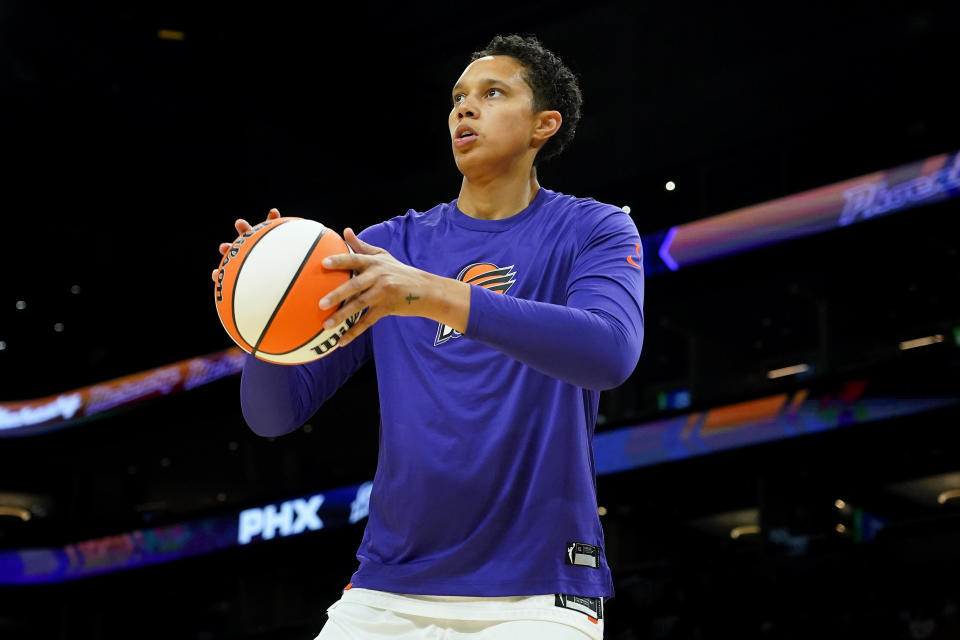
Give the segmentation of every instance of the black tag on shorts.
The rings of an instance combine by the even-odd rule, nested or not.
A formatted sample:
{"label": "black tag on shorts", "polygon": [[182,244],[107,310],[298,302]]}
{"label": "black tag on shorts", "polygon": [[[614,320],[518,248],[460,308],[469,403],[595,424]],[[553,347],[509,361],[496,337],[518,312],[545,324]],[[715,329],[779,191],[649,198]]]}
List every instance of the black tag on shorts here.
{"label": "black tag on shorts", "polygon": [[584,543],[576,542],[568,542],[566,552],[566,563],[569,565],[599,568],[600,564],[601,551],[600,547]]}
{"label": "black tag on shorts", "polygon": [[583,613],[596,620],[601,620],[603,617],[603,597],[586,597],[564,594],[555,594],[555,602],[556,606],[569,609]]}

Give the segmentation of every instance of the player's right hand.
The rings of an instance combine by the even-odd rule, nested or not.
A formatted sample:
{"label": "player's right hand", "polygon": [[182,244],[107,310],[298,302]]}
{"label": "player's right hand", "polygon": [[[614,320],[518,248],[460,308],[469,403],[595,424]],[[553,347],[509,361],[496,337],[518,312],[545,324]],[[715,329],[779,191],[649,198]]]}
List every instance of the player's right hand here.
{"label": "player's right hand", "polygon": [[[235,223],[235,227],[238,233],[238,236],[243,234],[250,230],[253,227],[248,222],[242,219],[238,219]],[[280,217],[280,212],[275,207],[268,212],[267,220],[272,220]],[[232,243],[225,242],[220,244],[218,249],[220,254],[223,255],[227,252],[232,245]],[[212,275],[213,282],[217,282],[217,277],[219,270],[219,268],[213,270]]]}

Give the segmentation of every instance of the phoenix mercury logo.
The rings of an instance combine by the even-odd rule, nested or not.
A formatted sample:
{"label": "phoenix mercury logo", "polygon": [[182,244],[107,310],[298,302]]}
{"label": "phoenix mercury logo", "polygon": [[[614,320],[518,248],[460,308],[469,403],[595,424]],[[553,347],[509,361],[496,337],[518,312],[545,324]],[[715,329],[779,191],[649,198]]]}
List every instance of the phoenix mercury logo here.
{"label": "phoenix mercury logo", "polygon": [[[457,276],[457,280],[467,283],[483,287],[502,294],[507,292],[515,282],[515,276],[514,265],[501,268],[491,263],[471,263],[464,267]],[[438,346],[452,338],[461,337],[461,333],[444,324],[440,323],[438,329],[434,346]]]}

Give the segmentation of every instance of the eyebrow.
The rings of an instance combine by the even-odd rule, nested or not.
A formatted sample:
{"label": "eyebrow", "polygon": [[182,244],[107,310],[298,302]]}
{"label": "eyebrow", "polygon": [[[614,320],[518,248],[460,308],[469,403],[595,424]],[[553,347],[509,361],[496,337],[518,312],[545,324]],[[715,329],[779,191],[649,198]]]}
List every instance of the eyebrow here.
{"label": "eyebrow", "polygon": [[[487,78],[480,81],[480,85],[499,84],[506,86],[509,86],[509,83],[499,79]],[[463,86],[460,82],[453,87],[452,91],[456,91],[457,89],[461,89]]]}

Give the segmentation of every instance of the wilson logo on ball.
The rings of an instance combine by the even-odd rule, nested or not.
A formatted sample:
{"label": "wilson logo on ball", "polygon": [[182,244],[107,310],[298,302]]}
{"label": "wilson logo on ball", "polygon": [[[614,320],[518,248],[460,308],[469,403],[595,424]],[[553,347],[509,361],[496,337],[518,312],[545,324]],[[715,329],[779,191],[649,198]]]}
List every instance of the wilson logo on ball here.
{"label": "wilson logo on ball", "polygon": [[319,299],[354,276],[352,272],[324,268],[321,262],[326,256],[351,252],[350,248],[336,232],[315,221],[292,217],[283,217],[261,223],[236,239],[222,259],[215,287],[215,303],[220,320],[228,334],[243,350],[262,360],[279,364],[303,364],[327,355],[337,346],[340,338],[359,318],[359,312],[330,330],[322,328],[323,322],[336,312],[337,308],[322,310],[318,306]]}

